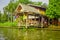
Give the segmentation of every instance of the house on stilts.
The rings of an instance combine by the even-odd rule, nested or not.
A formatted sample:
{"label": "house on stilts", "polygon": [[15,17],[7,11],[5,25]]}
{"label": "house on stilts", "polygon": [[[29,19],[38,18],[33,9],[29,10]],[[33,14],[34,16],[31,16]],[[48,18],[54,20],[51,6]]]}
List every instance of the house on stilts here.
{"label": "house on stilts", "polygon": [[48,17],[47,17],[42,14],[45,14],[46,9],[44,8],[32,5],[19,4],[14,12],[14,16],[17,18],[15,18],[16,20],[14,21],[18,20],[18,26],[23,27],[21,26],[25,26],[27,28],[28,27],[32,27],[30,26],[35,27],[45,27],[43,26],[47,27],[48,23]]}

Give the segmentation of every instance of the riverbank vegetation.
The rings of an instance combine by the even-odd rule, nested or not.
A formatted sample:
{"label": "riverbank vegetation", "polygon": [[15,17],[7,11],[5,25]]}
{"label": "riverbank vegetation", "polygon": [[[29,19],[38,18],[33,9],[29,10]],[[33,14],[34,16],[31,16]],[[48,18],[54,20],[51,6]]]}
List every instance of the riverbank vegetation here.
{"label": "riverbank vegetation", "polygon": [[5,23],[0,23],[0,27],[17,27],[17,22],[3,22]]}

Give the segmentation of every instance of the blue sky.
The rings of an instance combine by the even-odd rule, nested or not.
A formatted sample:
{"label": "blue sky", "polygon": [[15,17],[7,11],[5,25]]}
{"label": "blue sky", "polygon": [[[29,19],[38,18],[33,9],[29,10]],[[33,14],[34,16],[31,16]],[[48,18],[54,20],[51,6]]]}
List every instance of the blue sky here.
{"label": "blue sky", "polygon": [[10,0],[0,0],[0,11],[3,11],[3,6],[4,8],[7,4],[8,6],[8,4]]}
{"label": "blue sky", "polygon": [[[3,11],[3,6],[4,8],[7,4],[8,6],[8,3],[11,1],[9,0],[0,0],[0,11],[4,12]],[[50,2],[47,0],[31,0],[34,1],[38,1],[48,4]]]}

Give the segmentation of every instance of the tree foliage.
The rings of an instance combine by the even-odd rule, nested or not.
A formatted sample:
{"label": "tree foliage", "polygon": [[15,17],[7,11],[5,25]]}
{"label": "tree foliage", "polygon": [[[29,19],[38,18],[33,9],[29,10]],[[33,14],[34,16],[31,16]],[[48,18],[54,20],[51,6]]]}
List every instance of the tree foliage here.
{"label": "tree foliage", "polygon": [[48,10],[47,8],[46,14],[48,17],[53,18],[60,18],[60,0],[50,0],[49,3]]}
{"label": "tree foliage", "polygon": [[42,2],[33,2],[29,0],[20,0],[14,1],[16,0],[11,0],[9,4],[5,7],[4,6],[4,11],[12,13],[14,12],[16,8],[19,3],[28,4],[40,5],[41,5]]}
{"label": "tree foliage", "polygon": [[7,14],[5,12],[4,14],[0,12],[0,22],[6,22],[8,19]]}

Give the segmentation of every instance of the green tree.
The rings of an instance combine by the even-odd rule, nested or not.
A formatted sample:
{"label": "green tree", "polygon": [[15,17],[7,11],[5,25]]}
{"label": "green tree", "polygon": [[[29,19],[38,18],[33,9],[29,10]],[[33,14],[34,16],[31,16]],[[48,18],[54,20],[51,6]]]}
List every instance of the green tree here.
{"label": "green tree", "polygon": [[[5,7],[4,8],[4,12],[9,15],[10,15],[11,23],[13,20],[13,14],[12,13],[14,12],[15,8],[15,3],[13,1],[15,0],[10,1],[10,3]],[[9,18],[8,17],[8,19],[9,19]]]}
{"label": "green tree", "polygon": [[18,0],[20,4],[21,3],[26,4],[33,3],[29,0]]}
{"label": "green tree", "polygon": [[35,5],[39,6],[43,3],[41,2],[32,2],[33,5]]}
{"label": "green tree", "polygon": [[46,12],[46,15],[51,18],[60,18],[60,0],[49,0],[49,4],[48,8]]}
{"label": "green tree", "polygon": [[4,14],[0,12],[0,22],[6,22],[7,20],[7,14],[5,12]]}

